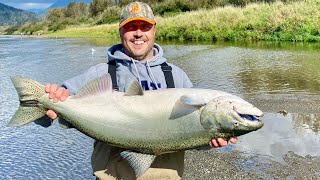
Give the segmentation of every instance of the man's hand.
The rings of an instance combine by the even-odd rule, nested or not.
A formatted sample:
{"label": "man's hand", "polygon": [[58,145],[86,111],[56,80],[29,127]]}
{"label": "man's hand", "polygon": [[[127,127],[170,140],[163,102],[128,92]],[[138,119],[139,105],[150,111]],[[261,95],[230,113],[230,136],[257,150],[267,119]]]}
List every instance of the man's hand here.
{"label": "man's hand", "polygon": [[[221,138],[216,138],[218,139],[212,139],[209,143],[210,146],[215,148],[227,146],[228,145],[228,141]],[[237,137],[231,137],[229,141],[234,144],[237,143],[238,140]]]}
{"label": "man's hand", "polygon": [[[68,97],[70,93],[70,91],[64,88],[56,86],[58,85],[56,84],[46,84],[45,88],[45,92],[48,93],[49,93],[49,97],[51,100],[52,98],[54,102],[65,101]],[[58,117],[56,113],[54,111],[50,110],[49,109],[46,113],[47,116],[52,119],[56,119]]]}

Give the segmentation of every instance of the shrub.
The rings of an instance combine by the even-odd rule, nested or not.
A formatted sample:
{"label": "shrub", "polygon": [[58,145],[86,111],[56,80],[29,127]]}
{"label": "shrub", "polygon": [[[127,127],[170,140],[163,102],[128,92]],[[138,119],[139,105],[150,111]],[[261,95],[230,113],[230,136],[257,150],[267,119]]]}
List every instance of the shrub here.
{"label": "shrub", "polygon": [[4,34],[7,35],[13,34],[14,32],[18,31],[19,26],[10,26],[4,30]]}
{"label": "shrub", "polygon": [[29,21],[19,28],[19,31],[25,34],[34,34],[32,33],[37,32],[43,30],[44,30],[45,26],[44,27],[44,23],[40,22],[37,22]]}
{"label": "shrub", "polygon": [[100,24],[107,24],[114,23],[119,21],[120,13],[121,13],[121,9],[117,7],[114,6],[106,8],[99,18],[97,22],[95,23],[99,25]]}
{"label": "shrub", "polygon": [[68,25],[72,25],[76,24],[76,21],[73,20],[69,18],[64,18],[66,19],[62,19],[54,22],[50,22],[48,25],[48,29],[49,31],[53,31],[56,32],[54,31],[65,29]]}

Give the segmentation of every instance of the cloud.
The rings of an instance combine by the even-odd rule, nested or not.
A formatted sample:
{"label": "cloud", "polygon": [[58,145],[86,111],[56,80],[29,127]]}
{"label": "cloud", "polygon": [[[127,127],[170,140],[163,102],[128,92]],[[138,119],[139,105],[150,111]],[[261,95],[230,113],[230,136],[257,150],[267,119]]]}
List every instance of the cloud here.
{"label": "cloud", "polygon": [[4,4],[7,4],[5,5],[11,6],[16,8],[25,10],[32,9],[45,9],[51,6],[54,3],[15,3],[9,2]]}
{"label": "cloud", "polygon": [[7,4],[5,5],[11,6],[16,8],[25,10],[32,9],[45,9],[52,5],[56,0],[0,0],[0,3]]}
{"label": "cloud", "polygon": [[6,3],[4,4],[11,3],[53,3],[58,0],[0,0],[1,3]]}

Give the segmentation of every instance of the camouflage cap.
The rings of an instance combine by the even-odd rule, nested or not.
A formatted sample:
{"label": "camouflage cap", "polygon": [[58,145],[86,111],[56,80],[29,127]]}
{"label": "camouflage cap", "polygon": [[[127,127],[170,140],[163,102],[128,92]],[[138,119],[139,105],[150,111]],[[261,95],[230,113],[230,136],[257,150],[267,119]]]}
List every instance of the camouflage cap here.
{"label": "camouflage cap", "polygon": [[155,21],[153,12],[151,8],[148,4],[141,2],[132,2],[124,7],[121,14],[119,28],[123,27],[126,24],[131,21],[136,20],[140,20],[145,21],[151,24],[155,24],[156,23]]}

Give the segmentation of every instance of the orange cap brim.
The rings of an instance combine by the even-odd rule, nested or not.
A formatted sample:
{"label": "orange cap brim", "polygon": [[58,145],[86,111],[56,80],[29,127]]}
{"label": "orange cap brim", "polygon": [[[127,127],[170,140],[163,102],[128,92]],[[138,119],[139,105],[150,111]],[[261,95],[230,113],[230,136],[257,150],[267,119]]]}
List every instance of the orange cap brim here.
{"label": "orange cap brim", "polygon": [[149,23],[154,25],[155,24],[157,23],[154,21],[149,20],[145,18],[135,17],[137,18],[130,18],[123,22],[119,25],[119,28],[123,27],[124,25],[132,21],[137,20],[141,20]]}

